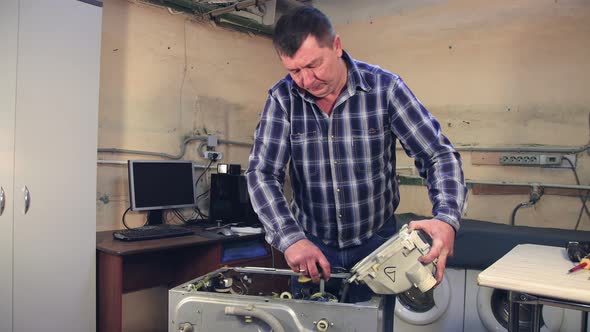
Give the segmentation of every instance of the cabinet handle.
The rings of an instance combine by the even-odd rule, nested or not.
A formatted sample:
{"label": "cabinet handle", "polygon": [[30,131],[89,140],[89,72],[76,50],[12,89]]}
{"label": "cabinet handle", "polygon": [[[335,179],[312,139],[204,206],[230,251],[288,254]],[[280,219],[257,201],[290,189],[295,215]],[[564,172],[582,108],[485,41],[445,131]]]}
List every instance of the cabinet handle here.
{"label": "cabinet handle", "polygon": [[25,206],[24,213],[25,215],[28,211],[30,206],[31,201],[30,192],[27,186],[25,186],[24,191],[24,196]]}
{"label": "cabinet handle", "polygon": [[0,216],[2,215],[5,207],[5,194],[4,190],[0,185]]}

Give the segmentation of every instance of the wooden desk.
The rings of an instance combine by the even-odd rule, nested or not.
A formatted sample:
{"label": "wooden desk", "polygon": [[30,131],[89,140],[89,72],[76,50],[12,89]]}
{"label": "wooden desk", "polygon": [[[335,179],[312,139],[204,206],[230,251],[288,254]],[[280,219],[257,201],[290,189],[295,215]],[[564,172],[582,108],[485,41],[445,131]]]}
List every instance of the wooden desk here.
{"label": "wooden desk", "polygon": [[583,311],[582,320],[582,331],[587,331],[587,319],[590,308],[590,271],[585,270],[570,274],[565,273],[575,265],[568,259],[565,248],[527,244],[517,246],[488,268],[478,275],[478,284],[480,285],[509,291],[509,322],[508,331],[518,331],[518,309],[520,303],[532,304],[534,308],[533,315],[533,331],[540,331],[541,304],[579,310]]}
{"label": "wooden desk", "polygon": [[[264,241],[262,234],[228,237],[217,236],[208,232],[203,232],[200,228],[195,226],[195,234],[181,237],[133,242],[126,242],[114,240],[111,231],[96,232],[97,262],[97,330],[107,332],[118,332],[122,330],[122,298],[124,293],[159,286],[166,286],[170,288],[200,276],[225,265],[256,266],[271,266],[273,261],[270,249],[268,255],[264,256],[223,263],[221,261],[224,243],[257,239]],[[284,260],[281,253],[274,251],[274,255],[278,265],[282,267]]]}

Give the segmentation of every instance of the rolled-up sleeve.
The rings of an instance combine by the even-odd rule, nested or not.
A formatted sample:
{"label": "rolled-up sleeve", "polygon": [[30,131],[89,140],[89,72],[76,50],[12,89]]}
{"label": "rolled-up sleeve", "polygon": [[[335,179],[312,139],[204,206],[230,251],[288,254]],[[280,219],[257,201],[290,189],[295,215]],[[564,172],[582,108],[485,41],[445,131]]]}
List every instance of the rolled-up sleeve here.
{"label": "rolled-up sleeve", "polygon": [[302,239],[306,238],[303,229],[293,216],[284,193],[285,168],[290,159],[290,124],[288,114],[281,105],[279,96],[274,96],[271,91],[268,95],[262,115],[254,134],[254,144],[249,159],[249,164],[245,174],[252,205],[265,229],[267,242],[279,250],[283,252],[292,244]]}

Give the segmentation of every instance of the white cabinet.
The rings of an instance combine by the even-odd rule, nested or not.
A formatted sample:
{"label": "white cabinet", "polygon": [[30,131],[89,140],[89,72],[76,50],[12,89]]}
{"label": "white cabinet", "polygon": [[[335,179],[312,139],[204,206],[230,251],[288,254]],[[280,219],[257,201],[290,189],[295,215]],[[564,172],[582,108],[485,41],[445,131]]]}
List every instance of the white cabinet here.
{"label": "white cabinet", "polygon": [[0,186],[3,190],[5,206],[0,218],[0,331],[95,331],[95,306],[96,158],[101,28],[102,7],[74,0],[1,0],[0,5],[0,38],[2,45],[0,52]]}

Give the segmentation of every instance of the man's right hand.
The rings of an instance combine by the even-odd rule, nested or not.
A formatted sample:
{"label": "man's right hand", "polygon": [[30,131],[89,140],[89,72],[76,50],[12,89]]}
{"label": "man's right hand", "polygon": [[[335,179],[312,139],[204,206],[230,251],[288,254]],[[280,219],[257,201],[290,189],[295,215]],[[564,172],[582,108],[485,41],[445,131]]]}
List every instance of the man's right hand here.
{"label": "man's right hand", "polygon": [[330,265],[325,256],[317,246],[307,239],[303,239],[294,243],[285,250],[284,255],[287,263],[293,271],[306,275],[312,278],[313,282],[319,282],[320,278],[320,272],[318,269],[318,265],[321,269],[322,275],[325,280],[329,280],[330,274]]}

